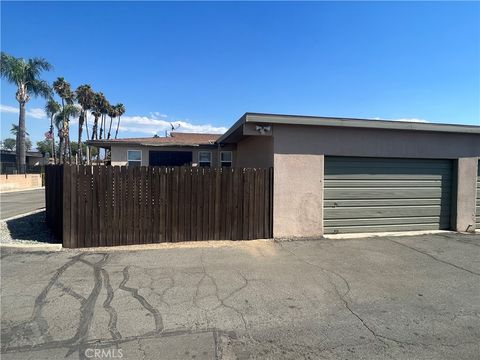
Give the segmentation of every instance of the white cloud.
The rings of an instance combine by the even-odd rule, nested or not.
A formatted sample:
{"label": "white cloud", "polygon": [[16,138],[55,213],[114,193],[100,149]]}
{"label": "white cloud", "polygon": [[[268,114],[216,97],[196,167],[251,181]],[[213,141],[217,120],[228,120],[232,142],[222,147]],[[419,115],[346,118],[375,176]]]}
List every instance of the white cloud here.
{"label": "white cloud", "polygon": [[[222,134],[227,131],[227,127],[219,127],[208,124],[194,124],[186,120],[170,121],[159,119],[155,117],[139,116],[123,116],[121,119],[121,125],[120,129],[124,132],[134,132],[143,133],[151,135],[156,134],[162,134],[166,131],[171,131],[171,124],[173,124],[176,129],[175,131],[182,132],[209,133],[215,133]],[[162,114],[157,115],[161,116]]]}
{"label": "white cloud", "polygon": [[377,117],[376,117],[371,120],[383,120],[390,121],[409,122],[426,123],[430,122],[428,120],[417,118],[405,118],[389,119],[385,119]]}
{"label": "white cloud", "polygon": [[[26,115],[27,117],[31,117],[37,119],[42,119],[46,118],[46,115],[43,109],[39,108],[34,108],[28,109],[27,107]],[[20,108],[7,105],[0,104],[0,112],[8,113],[19,114],[19,109]]]}

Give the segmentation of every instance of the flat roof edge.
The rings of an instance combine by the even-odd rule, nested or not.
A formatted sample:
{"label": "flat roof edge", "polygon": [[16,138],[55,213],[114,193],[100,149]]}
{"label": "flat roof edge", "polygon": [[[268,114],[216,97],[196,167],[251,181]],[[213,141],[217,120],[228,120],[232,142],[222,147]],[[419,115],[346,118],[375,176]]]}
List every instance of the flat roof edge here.
{"label": "flat roof edge", "polygon": [[435,123],[412,122],[388,120],[360,119],[354,118],[345,118],[323,117],[311,116],[289,115],[268,114],[256,113],[246,113],[246,117],[245,122],[260,123],[291,125],[330,126],[335,127],[367,128],[376,129],[399,130],[428,131],[435,132],[465,133],[480,134],[480,126],[470,125],[443,124]]}

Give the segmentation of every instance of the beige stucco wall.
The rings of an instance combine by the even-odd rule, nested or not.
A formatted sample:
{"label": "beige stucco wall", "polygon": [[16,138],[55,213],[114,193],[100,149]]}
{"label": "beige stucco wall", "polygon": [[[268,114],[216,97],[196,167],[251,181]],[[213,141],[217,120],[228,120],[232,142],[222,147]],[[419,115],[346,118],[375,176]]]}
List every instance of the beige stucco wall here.
{"label": "beige stucco wall", "polygon": [[[198,153],[201,151],[208,151],[212,152],[212,166],[218,166],[218,155],[219,151],[217,148],[205,147],[150,147],[130,146],[116,145],[111,147],[111,157],[112,165],[117,166],[122,166],[127,165],[127,150],[142,150],[142,166],[149,166],[149,151],[187,151],[192,152],[193,163],[198,163]],[[228,147],[221,148],[220,151],[232,151],[233,163],[235,167],[235,151],[233,146],[226,146]]]}
{"label": "beige stucco wall", "polygon": [[274,162],[274,237],[309,237],[323,234],[323,174],[324,155],[378,157],[430,158],[449,159],[459,159],[459,178],[457,194],[456,228],[460,231],[465,231],[469,225],[475,222],[475,197],[473,193],[477,166],[474,161],[480,154],[480,134],[466,134],[370,129],[360,129],[311,126],[272,125]]}
{"label": "beige stucco wall", "polygon": [[270,136],[250,136],[237,143],[236,157],[237,159],[235,166],[238,167],[254,167],[263,168],[272,167],[274,162],[273,155],[273,138]]}
{"label": "beige stucco wall", "polygon": [[8,175],[2,174],[0,177],[0,192],[10,191],[15,190],[24,190],[37,188],[42,186],[41,175],[39,174],[22,174]]}
{"label": "beige stucco wall", "polygon": [[457,174],[457,191],[456,195],[457,199],[456,228],[455,230],[462,232],[474,232],[476,220],[475,215],[476,208],[477,178],[478,157],[471,157],[469,158],[462,158],[458,159]]}
{"label": "beige stucco wall", "polygon": [[323,235],[323,187],[324,159],[323,155],[301,154],[288,154],[274,153],[274,194],[273,217],[273,234],[275,238],[314,237]]}
{"label": "beige stucco wall", "polygon": [[398,157],[417,158],[447,158],[454,159],[462,157],[478,157],[480,153],[480,134],[447,133],[416,131],[350,128],[340,128],[313,126],[296,126],[276,125],[273,129],[273,136],[279,144],[275,150],[285,153],[337,155],[342,156]]}

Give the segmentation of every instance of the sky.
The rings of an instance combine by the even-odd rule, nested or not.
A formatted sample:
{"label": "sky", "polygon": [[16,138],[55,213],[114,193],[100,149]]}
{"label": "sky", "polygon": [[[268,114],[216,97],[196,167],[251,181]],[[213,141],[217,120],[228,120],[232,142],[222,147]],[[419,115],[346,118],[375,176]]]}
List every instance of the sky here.
{"label": "sky", "polygon": [[[1,1],[1,50],[19,58],[44,57],[55,67],[42,77],[51,83],[61,75],[75,87],[89,83],[95,91],[102,91],[113,104],[120,102],[126,106],[119,137],[149,137],[156,133],[162,137],[173,122],[182,131],[222,133],[246,112],[257,112],[416,121],[480,125],[480,2],[150,2],[9,2]],[[11,123],[18,123],[18,104],[15,99],[16,87],[1,79],[1,138],[10,137]],[[27,129],[34,143],[42,139],[50,124],[43,111],[45,100],[33,98],[27,105]],[[71,131],[75,140],[77,131],[74,119]]]}

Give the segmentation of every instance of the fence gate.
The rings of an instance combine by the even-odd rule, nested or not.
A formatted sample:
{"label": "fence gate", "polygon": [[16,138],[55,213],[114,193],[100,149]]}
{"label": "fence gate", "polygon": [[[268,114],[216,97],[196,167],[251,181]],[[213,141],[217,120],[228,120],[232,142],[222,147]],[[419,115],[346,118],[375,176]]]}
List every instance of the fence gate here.
{"label": "fence gate", "polygon": [[210,168],[172,167],[133,167],[64,165],[46,167],[46,190],[47,224],[63,242],[63,246],[68,248],[188,241],[217,240],[242,240],[272,237],[272,207],[273,169]]}

